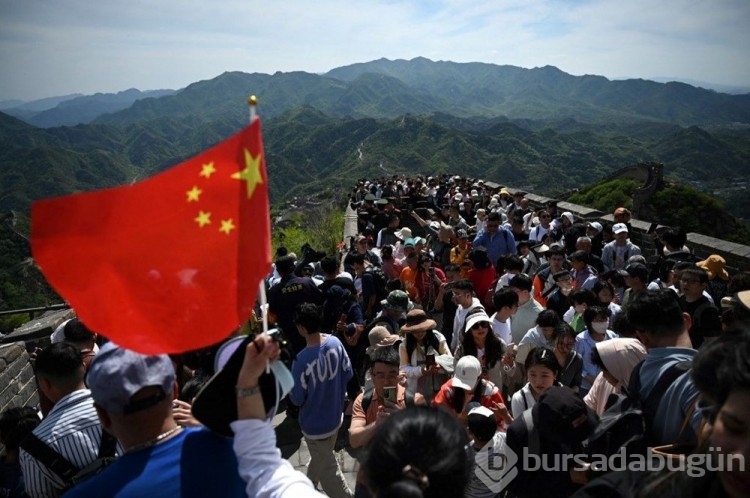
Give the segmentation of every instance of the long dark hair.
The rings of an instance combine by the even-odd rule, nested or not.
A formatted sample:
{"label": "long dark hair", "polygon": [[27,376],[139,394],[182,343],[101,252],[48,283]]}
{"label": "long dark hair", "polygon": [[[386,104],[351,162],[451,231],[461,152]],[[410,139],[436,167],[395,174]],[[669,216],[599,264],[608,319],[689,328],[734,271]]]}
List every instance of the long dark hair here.
{"label": "long dark hair", "polygon": [[[485,339],[485,363],[488,368],[493,368],[497,362],[501,360],[505,352],[505,348],[502,342],[495,334],[490,326]],[[477,348],[472,335],[471,330],[467,330],[463,338],[462,346],[464,355],[469,355],[477,357]]]}
{"label": "long dark hair", "polygon": [[[458,413],[462,411],[465,404],[465,398],[467,394],[467,390],[453,386],[450,389],[447,393],[447,398],[450,406]],[[484,380],[480,377],[479,377],[474,387],[472,395],[472,401],[478,401],[484,389]]]}
{"label": "long dark hair", "polygon": [[456,418],[443,410],[429,407],[416,406],[395,412],[376,431],[362,466],[369,486],[377,496],[447,498],[462,496],[468,482],[471,466],[464,449],[468,441],[465,431]]}
{"label": "long dark hair", "polygon": [[423,252],[421,252],[418,256],[418,263],[416,273],[421,274],[425,273],[424,269],[422,266],[425,261],[429,261],[433,263],[432,269],[433,267],[434,269],[434,261],[432,257],[429,253]]}
{"label": "long dark hair", "polygon": [[[435,351],[439,353],[440,344],[437,336],[434,330],[427,330],[426,334],[423,341],[425,346],[425,351],[431,346]],[[413,334],[407,332],[406,337],[406,347],[407,357],[410,362],[412,354],[415,349],[417,345],[417,341]]]}

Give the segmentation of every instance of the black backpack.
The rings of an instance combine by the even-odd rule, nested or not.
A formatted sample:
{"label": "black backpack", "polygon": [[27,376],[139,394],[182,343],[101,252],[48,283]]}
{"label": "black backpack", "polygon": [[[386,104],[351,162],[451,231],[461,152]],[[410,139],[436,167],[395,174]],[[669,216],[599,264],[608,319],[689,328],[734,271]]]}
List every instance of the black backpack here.
{"label": "black backpack", "polygon": [[378,301],[378,309],[379,307],[379,301],[387,298],[389,292],[387,289],[388,277],[380,267],[371,266],[373,267],[367,269],[366,271],[372,275],[376,290],[376,297]]}
{"label": "black backpack", "polygon": [[[363,393],[362,406],[364,412],[366,413],[372,401],[373,397],[374,389],[368,389]],[[405,392],[405,401],[406,407],[410,407],[414,406],[414,394],[407,389]]]}
{"label": "black backpack", "polygon": [[116,460],[117,440],[114,436],[103,430],[96,459],[81,469],[75,465],[57,451],[42,441],[31,432],[21,443],[20,447],[40,463],[60,478],[64,484],[61,494],[76,485],[98,474]]}
{"label": "black backpack", "polygon": [[639,396],[640,388],[640,372],[643,361],[636,366],[631,375],[629,386],[624,390],[626,394],[612,396],[607,408],[600,418],[599,423],[587,440],[586,445],[589,454],[612,456],[624,448],[627,455],[645,455],[648,447],[654,446],[655,438],[652,432],[652,426],[661,400],[668,389],[677,379],[691,368],[691,361],[685,361],[674,364],[661,376],[647,397],[641,401]]}

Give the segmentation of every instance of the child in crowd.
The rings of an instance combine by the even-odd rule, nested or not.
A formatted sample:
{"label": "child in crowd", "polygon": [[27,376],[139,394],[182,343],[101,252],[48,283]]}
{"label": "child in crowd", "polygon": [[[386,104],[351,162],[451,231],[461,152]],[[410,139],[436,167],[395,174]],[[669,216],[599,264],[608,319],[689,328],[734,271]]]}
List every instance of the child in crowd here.
{"label": "child in crowd", "polygon": [[596,297],[592,291],[580,289],[577,289],[571,293],[570,298],[572,302],[572,305],[562,318],[570,325],[576,333],[582,332],[586,327],[583,315],[586,309],[590,306],[594,305],[596,301]]}
{"label": "child in crowd", "polygon": [[553,351],[547,348],[537,347],[531,351],[526,359],[524,366],[527,373],[527,384],[519,391],[513,395],[511,403],[511,412],[514,418],[520,417],[524,411],[533,407],[541,395],[553,386],[557,384],[557,377],[560,371],[560,366]]}

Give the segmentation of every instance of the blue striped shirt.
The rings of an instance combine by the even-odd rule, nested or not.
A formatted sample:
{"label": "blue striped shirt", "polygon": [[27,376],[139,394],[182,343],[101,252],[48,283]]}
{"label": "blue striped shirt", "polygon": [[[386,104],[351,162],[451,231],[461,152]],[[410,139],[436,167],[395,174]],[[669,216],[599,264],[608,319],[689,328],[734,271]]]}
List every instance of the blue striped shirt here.
{"label": "blue striped shirt", "polygon": [[[62,397],[54,406],[47,416],[33,432],[40,440],[58,452],[73,464],[81,469],[96,459],[101,439],[102,429],[95,410],[91,393],[88,389],[75,391]],[[22,449],[19,456],[24,477],[27,494],[33,498],[50,497],[58,497],[64,484],[60,478]]]}

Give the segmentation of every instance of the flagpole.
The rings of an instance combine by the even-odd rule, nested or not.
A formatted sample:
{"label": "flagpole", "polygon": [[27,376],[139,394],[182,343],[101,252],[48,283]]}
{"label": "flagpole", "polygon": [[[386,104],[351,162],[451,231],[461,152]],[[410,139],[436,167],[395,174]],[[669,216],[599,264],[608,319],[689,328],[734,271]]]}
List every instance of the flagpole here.
{"label": "flagpole", "polygon": [[[267,334],[269,329],[268,326],[268,308],[265,284],[265,279],[262,279],[259,284],[259,295],[262,324],[262,333]],[[256,110],[257,102],[257,97],[254,95],[250,95],[247,100],[249,108],[249,122],[252,124],[257,118]],[[267,360],[266,365],[266,373],[270,373],[270,364]]]}
{"label": "flagpole", "polygon": [[249,121],[252,125],[252,123],[257,117],[256,112],[257,99],[255,95],[252,95],[248,97],[249,112]]}

